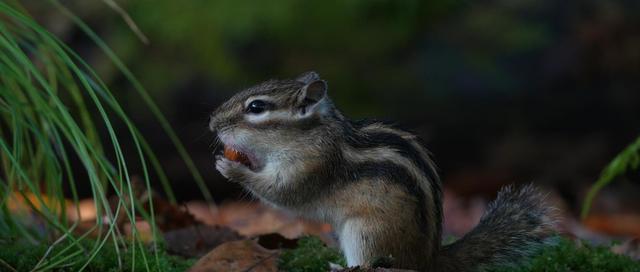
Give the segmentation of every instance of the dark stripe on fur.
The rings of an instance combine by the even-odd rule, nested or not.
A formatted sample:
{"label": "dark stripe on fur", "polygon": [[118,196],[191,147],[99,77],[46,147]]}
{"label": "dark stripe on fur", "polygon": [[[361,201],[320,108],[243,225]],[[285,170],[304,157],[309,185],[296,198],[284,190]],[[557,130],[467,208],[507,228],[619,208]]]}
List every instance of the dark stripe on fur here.
{"label": "dark stripe on fur", "polygon": [[[401,136],[397,134],[385,132],[372,132],[363,133],[361,130],[360,133],[355,133],[346,137],[348,144],[355,148],[364,148],[389,147],[397,150],[402,155],[410,159],[427,177],[432,183],[438,181],[438,177],[429,163],[423,159],[419,151],[408,141]],[[372,123],[362,121],[355,123],[355,129],[359,129],[363,127],[362,124],[370,125]]]}
{"label": "dark stripe on fur", "polygon": [[[434,169],[435,168],[430,161],[426,161],[410,141],[397,134],[385,132],[364,132],[359,129],[377,122],[365,121],[352,122],[354,131],[348,134],[346,138],[349,145],[355,148],[361,149],[381,147],[388,147],[397,150],[398,153],[407,158],[423,172],[430,182],[433,196],[431,201],[435,210],[435,215],[438,222],[442,222],[442,196],[440,180]],[[436,239],[440,239],[442,225],[436,222]],[[428,154],[428,150],[424,149],[424,152]],[[421,146],[421,142],[416,142]],[[438,241],[436,246],[440,246]]]}

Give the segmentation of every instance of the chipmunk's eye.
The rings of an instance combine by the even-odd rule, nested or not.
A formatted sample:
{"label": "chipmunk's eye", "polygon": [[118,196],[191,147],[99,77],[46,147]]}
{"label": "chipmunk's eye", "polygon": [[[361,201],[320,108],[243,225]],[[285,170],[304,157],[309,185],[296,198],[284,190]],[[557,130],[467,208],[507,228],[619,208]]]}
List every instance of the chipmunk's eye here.
{"label": "chipmunk's eye", "polygon": [[266,110],[267,110],[268,105],[265,101],[259,100],[255,100],[251,102],[250,102],[246,110],[248,113],[257,114],[264,112]]}

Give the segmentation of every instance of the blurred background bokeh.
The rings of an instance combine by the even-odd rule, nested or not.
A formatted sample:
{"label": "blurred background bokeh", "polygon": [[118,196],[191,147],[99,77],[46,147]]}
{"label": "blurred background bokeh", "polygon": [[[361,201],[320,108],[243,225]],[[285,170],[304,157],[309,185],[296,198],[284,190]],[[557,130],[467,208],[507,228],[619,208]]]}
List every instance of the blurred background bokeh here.
{"label": "blurred background bokeh", "polygon": [[[640,4],[637,0],[599,1],[595,0],[543,1],[524,0],[462,1],[457,0],[409,1],[356,0],[348,1],[251,1],[239,0],[193,1],[157,0],[117,1],[148,39],[148,44],[137,35],[118,12],[102,1],[62,1],[104,39],[153,96],[202,172],[217,202],[237,200],[244,195],[240,187],[223,179],[213,166],[214,137],[207,129],[208,113],[236,92],[266,79],[293,77],[307,70],[315,70],[328,82],[330,95],[347,116],[356,119],[370,117],[395,122],[418,133],[432,152],[449,195],[470,203],[475,199],[489,199],[505,184],[535,182],[553,193],[570,214],[578,214],[586,192],[608,162],[640,134]],[[153,147],[169,176],[179,200],[186,201],[199,197],[198,188],[158,123],[121,73],[95,45],[66,17],[35,0],[22,1],[35,18],[81,54],[104,78]],[[606,188],[596,199],[595,213],[632,213],[640,210],[640,173],[632,171]]]}

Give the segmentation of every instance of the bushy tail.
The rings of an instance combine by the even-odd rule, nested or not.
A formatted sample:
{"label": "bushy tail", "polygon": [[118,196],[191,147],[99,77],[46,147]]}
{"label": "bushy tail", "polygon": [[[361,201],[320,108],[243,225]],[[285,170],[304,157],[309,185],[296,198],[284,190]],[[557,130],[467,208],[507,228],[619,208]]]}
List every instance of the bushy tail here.
{"label": "bushy tail", "polygon": [[553,208],[545,204],[545,198],[532,184],[516,189],[510,185],[502,189],[495,200],[489,205],[487,210],[476,227],[462,238],[454,243],[443,247],[436,263],[439,271],[476,271],[500,265],[511,265],[516,264],[539,249],[554,235],[552,214]]}

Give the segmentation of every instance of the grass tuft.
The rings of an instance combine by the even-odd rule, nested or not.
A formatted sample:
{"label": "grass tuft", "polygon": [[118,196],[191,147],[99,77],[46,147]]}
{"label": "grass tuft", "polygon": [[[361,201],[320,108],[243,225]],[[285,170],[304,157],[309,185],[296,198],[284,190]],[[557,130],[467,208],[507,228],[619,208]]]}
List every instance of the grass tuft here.
{"label": "grass tuft", "polygon": [[[151,271],[153,267],[163,268],[166,264],[159,250],[148,252],[135,223],[143,220],[150,223],[153,239],[150,246],[156,248],[161,239],[156,227],[151,196],[148,203],[149,211],[145,210],[135,196],[131,177],[134,171],[140,173],[146,191],[152,192],[150,177],[154,173],[170,200],[175,201],[165,174],[153,152],[117,99],[88,63],[73,50],[42,26],[16,1],[0,1],[0,119],[0,239],[16,241],[13,245],[24,244],[24,252],[36,261],[30,261],[4,253],[0,258],[0,265],[22,260],[19,271],[41,271],[67,269],[84,270],[95,267],[94,263],[110,256],[111,263],[105,265],[117,270]],[[206,197],[211,200],[200,175],[170,126],[139,82],[110,49],[92,30],[57,0],[49,0],[52,10],[67,16],[95,43],[129,81],[148,107],[154,114]],[[80,230],[77,185],[81,183],[90,188],[97,214],[92,229]],[[125,237],[114,222],[127,221],[132,225],[130,236]],[[131,150],[123,150],[123,142],[133,142]],[[85,242],[90,235],[99,237],[95,242]],[[109,197],[119,200],[114,204]]]}
{"label": "grass tuft", "polygon": [[[114,271],[143,271],[147,269],[154,271],[185,271],[196,261],[192,259],[184,259],[180,257],[167,255],[161,246],[158,253],[158,262],[152,262],[146,265],[143,259],[151,259],[156,254],[147,246],[140,252],[134,256],[125,248],[121,248],[119,253],[115,250],[116,245],[107,244],[101,252],[84,269],[84,271]],[[4,260],[5,264],[0,264],[0,271],[29,271],[40,262],[40,258],[49,250],[48,246],[40,244],[33,244],[23,241],[0,241],[0,259]],[[77,244],[73,245],[67,242],[60,243],[49,252],[49,255],[56,255],[61,252],[64,248],[71,247],[80,252],[73,262],[66,263],[66,265],[57,267],[55,271],[79,271],[89,257],[89,250],[95,246],[96,241],[87,239]],[[121,261],[123,262],[122,268],[118,268],[117,262],[120,254],[124,256]],[[46,258],[43,263],[48,261]],[[127,248],[131,248],[131,244]]]}

